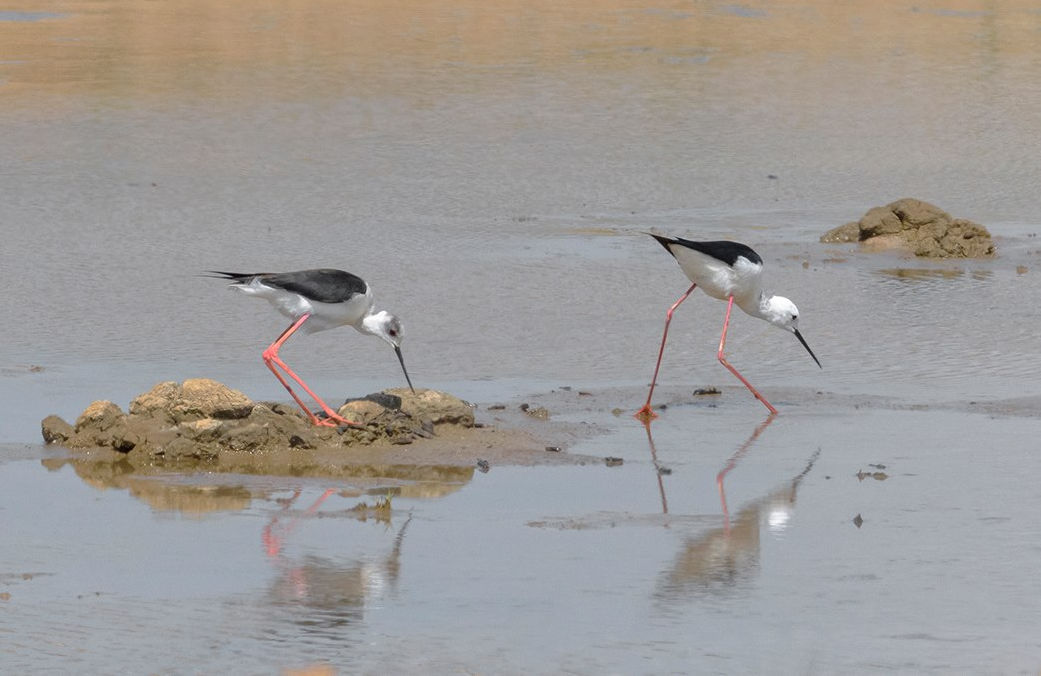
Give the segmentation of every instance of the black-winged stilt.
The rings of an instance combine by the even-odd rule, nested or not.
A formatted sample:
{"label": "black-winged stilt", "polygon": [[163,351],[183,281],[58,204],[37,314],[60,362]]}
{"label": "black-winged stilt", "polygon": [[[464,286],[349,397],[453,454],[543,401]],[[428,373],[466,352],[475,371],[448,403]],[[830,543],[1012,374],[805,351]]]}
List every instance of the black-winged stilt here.
{"label": "black-winged stilt", "polygon": [[647,402],[635,415],[646,421],[657,417],[650,405],[673,312],[698,286],[710,297],[729,302],[719,344],[718,360],[740,380],[773,414],[776,410],[724,357],[724,348],[731,311],[735,303],[748,315],[764,320],[795,335],[820,368],[820,363],[797,328],[799,313],[794,303],[787,298],[769,295],[762,291],[763,262],[760,256],[748,246],[733,241],[696,241],[668,237],[647,233],[656,239],[675,259],[692,283],[691,287],[668,309],[663,336]]}
{"label": "black-winged stilt", "polygon": [[[375,312],[372,290],[364,280],[348,272],[334,269],[313,269],[286,273],[240,273],[208,271],[212,274],[231,281],[230,288],[268,300],[279,312],[294,321],[262,354],[264,362],[314,424],[330,426],[355,424],[341,417],[320,399],[278,356],[278,350],[302,326],[306,334],[341,326],[352,326],[361,333],[380,337],[394,348],[410,388],[414,390],[404,364],[400,346],[403,338],[403,326],[399,319],[386,311]],[[276,365],[305,390],[321,408],[326,417],[321,419],[309,410],[278,371]]]}

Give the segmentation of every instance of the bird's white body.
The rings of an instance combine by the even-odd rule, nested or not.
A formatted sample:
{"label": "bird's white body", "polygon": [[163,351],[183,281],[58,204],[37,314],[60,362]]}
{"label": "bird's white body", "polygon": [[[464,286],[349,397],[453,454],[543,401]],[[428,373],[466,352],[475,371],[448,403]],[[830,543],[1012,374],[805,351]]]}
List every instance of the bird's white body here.
{"label": "bird's white body", "polygon": [[246,294],[266,299],[282,314],[288,318],[295,320],[305,315],[312,315],[300,329],[307,334],[342,326],[352,326],[359,331],[366,334],[376,333],[367,328],[364,320],[373,315],[374,300],[371,288],[366,284],[364,293],[356,293],[343,302],[331,303],[317,301],[306,297],[301,294],[265,284],[262,277],[256,276],[244,283],[233,283],[228,286]]}
{"label": "bird's white body", "polygon": [[754,314],[751,309],[756,307],[762,290],[762,263],[754,263],[743,257],[739,257],[732,266],[707,254],[682,246],[670,246],[669,249],[690,281],[696,284],[706,294],[719,300],[726,301],[732,296],[736,304],[749,314]]}
{"label": "bird's white body", "polygon": [[680,244],[670,244],[666,247],[673,255],[688,279],[708,295],[719,300],[726,301],[733,297],[734,303],[749,315],[766,321],[790,332],[798,326],[798,310],[792,301],[784,297],[767,295],[762,288],[763,263],[759,260],[752,260],[749,256],[759,259],[750,249],[748,255],[737,255],[732,264],[708,254]]}

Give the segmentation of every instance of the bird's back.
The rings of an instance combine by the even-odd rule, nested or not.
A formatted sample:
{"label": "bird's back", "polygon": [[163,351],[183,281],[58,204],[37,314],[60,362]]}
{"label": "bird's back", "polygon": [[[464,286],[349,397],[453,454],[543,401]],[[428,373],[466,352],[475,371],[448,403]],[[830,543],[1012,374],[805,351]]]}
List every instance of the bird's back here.
{"label": "bird's back", "polygon": [[286,273],[244,273],[212,272],[232,281],[230,286],[249,295],[265,298],[283,315],[296,319],[308,314],[313,316],[302,329],[308,333],[344,325],[358,325],[364,317],[370,313],[373,305],[371,290],[366,282],[356,275],[337,269],[315,269]]}
{"label": "bird's back", "polygon": [[696,241],[679,238],[671,238],[651,234],[674,257],[688,278],[710,296],[724,301],[733,296],[738,304],[744,307],[744,303],[757,299],[761,290],[762,259],[753,249],[741,243],[723,240],[719,241]]}

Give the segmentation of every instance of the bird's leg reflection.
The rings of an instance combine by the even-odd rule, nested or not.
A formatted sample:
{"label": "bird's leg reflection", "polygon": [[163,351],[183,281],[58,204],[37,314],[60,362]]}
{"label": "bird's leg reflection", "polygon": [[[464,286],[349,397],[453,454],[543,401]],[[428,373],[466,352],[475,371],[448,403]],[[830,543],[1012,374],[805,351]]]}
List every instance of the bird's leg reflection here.
{"label": "bird's leg reflection", "polygon": [[[412,519],[411,511],[404,523],[396,530],[391,551],[379,556],[367,548],[352,555],[334,554],[312,546],[294,555],[288,546],[280,551],[273,548],[275,555],[270,560],[277,574],[271,580],[267,595],[267,602],[273,617],[288,624],[294,635],[335,640],[341,646],[344,639],[356,638],[353,626],[363,620],[368,609],[380,605],[378,600],[396,592],[402,568],[402,552],[406,531]],[[308,515],[314,512],[332,491],[328,491],[307,510]],[[283,538],[294,527],[291,521],[282,531]],[[376,519],[381,524],[390,525],[389,519]],[[298,491],[289,502],[298,498]]]}
{"label": "bird's leg reflection", "polygon": [[651,430],[651,418],[643,419],[644,426],[647,436],[652,461],[657,479],[659,491],[661,498],[663,514],[668,514],[668,507],[662,474],[663,469],[658,460],[655,446]]}
{"label": "bird's leg reflection", "polygon": [[724,531],[729,534],[730,528],[730,521],[724,485],[725,476],[735,467],[740,460],[749,450],[760,435],[772,422],[776,416],[772,412],[764,421],[757,426],[751,435],[735,452],[729,459],[724,467],[717,475],[717,485],[720,496],[722,510],[724,517]]}
{"label": "bird's leg reflection", "polygon": [[[724,526],[702,531],[689,538],[678,554],[674,563],[661,574],[655,595],[660,601],[672,605],[699,594],[724,592],[742,584],[756,575],[759,567],[761,537],[764,526],[774,532],[787,527],[796,500],[797,490],[802,480],[809,474],[820,452],[819,448],[810,458],[801,472],[776,490],[744,504],[736,515],[732,530],[728,516]],[[723,480],[727,472],[734,468],[755,438],[771,422],[772,416],[758,427],[750,439],[738,449],[718,476],[718,484],[726,513]]]}
{"label": "bird's leg reflection", "polygon": [[[276,513],[262,531],[262,540],[268,557],[276,557],[280,554],[284,540],[290,536],[297,526],[300,517],[295,517],[278,529],[280,518]],[[334,493],[335,489],[329,488],[305,511],[308,516],[313,515],[325,500]],[[296,488],[292,497],[285,501],[282,507],[282,512],[286,512],[301,494],[301,488]]]}

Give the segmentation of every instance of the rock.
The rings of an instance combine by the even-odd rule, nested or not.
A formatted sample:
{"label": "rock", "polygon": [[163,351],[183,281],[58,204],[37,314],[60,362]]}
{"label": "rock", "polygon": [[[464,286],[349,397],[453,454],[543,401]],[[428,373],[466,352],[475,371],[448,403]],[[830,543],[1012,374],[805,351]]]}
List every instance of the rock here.
{"label": "rock", "polygon": [[820,237],[820,241],[824,243],[843,243],[856,242],[860,240],[860,228],[858,222],[850,222],[829,231]]}
{"label": "rock", "polygon": [[521,404],[520,408],[524,413],[533,418],[547,420],[550,416],[549,410],[544,407],[538,406],[532,406],[529,404],[525,403]]}
{"label": "rock", "polygon": [[270,428],[266,426],[251,423],[244,426],[230,429],[220,440],[222,446],[233,451],[256,451],[266,444],[269,438]]}
{"label": "rock", "polygon": [[73,437],[69,440],[69,444],[75,447],[109,447],[123,453],[131,451],[140,441],[139,435],[128,427],[126,416],[118,406],[106,400],[92,402],[80,415],[75,425]]}
{"label": "rock", "polygon": [[126,414],[110,400],[90,403],[72,426],[57,416],[48,416],[40,425],[46,443],[60,443],[72,448],[110,448],[129,456],[134,463],[149,463],[220,460],[223,454],[286,452],[293,449],[343,450],[374,443],[407,444],[436,435],[435,425],[475,426],[473,408],[456,397],[432,390],[422,390],[414,394],[406,389],[378,393],[361,400],[350,401],[340,409],[340,415],[361,425],[345,429],[332,426],[316,426],[293,405],[254,403],[241,393],[208,379],[189,379],[182,383],[160,382],[132,401]]}
{"label": "rock", "polygon": [[163,414],[172,422],[190,421],[205,418],[230,419],[239,419],[248,417],[254,406],[253,402],[242,393],[210,379],[198,378],[185,380],[183,384],[172,382],[163,382],[156,385],[148,392],[137,397],[131,403],[129,409],[131,415]]}
{"label": "rock", "polygon": [[390,413],[389,409],[373,401],[365,399],[349,401],[339,408],[337,413],[346,419],[359,424],[366,424],[376,421]]}
{"label": "rock", "polygon": [[401,398],[401,411],[407,415],[419,421],[429,421],[435,425],[451,424],[469,428],[473,427],[475,419],[473,409],[470,405],[455,397],[446,393],[430,389],[419,389],[414,394],[407,388],[396,388],[385,391]]}
{"label": "rock", "polygon": [[994,254],[994,245],[990,233],[982,226],[966,219],[954,219],[946,212],[932,204],[912,198],[905,198],[882,207],[873,207],[855,225],[851,223],[833,229],[821,237],[821,241],[830,243],[856,241],[867,243],[870,250],[903,249],[912,252],[917,256],[937,258],[956,257],[962,258],[990,256]]}
{"label": "rock", "polygon": [[241,392],[227,387],[221,383],[208,379],[198,378],[185,380],[179,398],[172,408],[175,415],[207,417],[221,419],[239,419],[249,416],[254,403]]}
{"label": "rock", "polygon": [[205,443],[215,441],[221,437],[224,429],[224,422],[211,418],[203,418],[203,419],[182,423],[177,426],[176,430],[182,436],[196,442]]}
{"label": "rock", "polygon": [[164,412],[169,410],[172,402],[177,396],[181,389],[181,385],[172,381],[165,381],[157,384],[149,391],[140,395],[131,401],[128,410],[131,415],[142,415],[155,412]]}
{"label": "rock", "polygon": [[72,425],[56,415],[50,415],[45,418],[41,424],[42,435],[46,444],[63,444],[69,441],[73,436],[75,431]]}
{"label": "rock", "polygon": [[99,432],[105,432],[113,427],[125,417],[122,410],[116,405],[110,401],[100,400],[91,403],[78,417],[74,429],[77,434],[87,430],[93,430]]}
{"label": "rock", "polygon": [[366,401],[375,403],[385,408],[395,410],[400,410],[402,401],[401,397],[383,392],[379,392],[370,394],[362,398],[354,399],[348,399],[345,404],[362,401]]}

